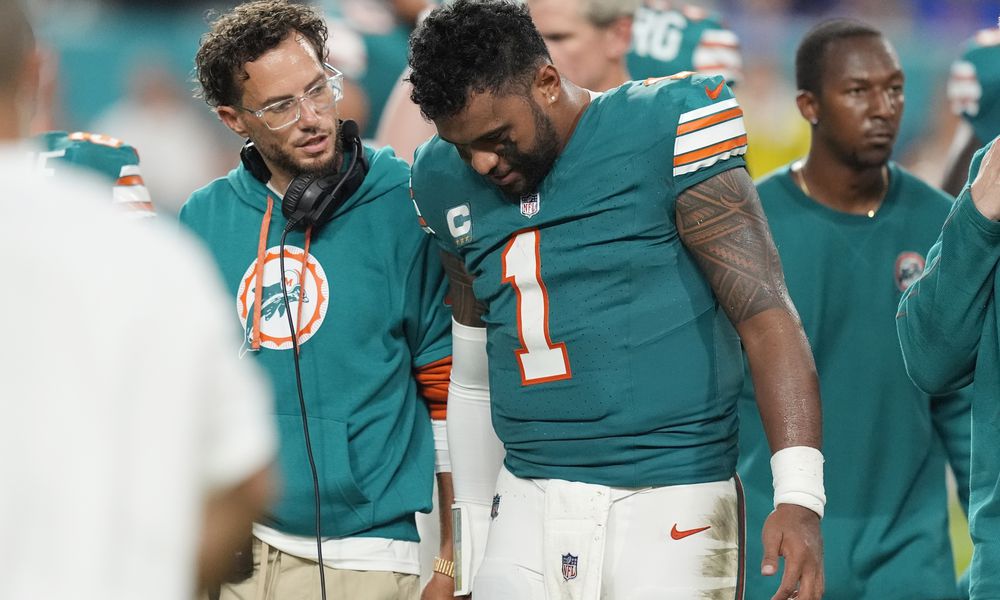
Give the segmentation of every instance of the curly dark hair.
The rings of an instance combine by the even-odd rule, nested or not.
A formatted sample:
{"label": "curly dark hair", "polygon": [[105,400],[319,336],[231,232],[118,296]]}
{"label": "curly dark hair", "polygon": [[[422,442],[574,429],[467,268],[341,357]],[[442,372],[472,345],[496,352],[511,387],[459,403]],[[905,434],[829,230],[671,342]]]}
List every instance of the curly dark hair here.
{"label": "curly dark hair", "polygon": [[242,96],[241,83],[248,78],[244,66],[277,46],[293,31],[303,36],[315,50],[320,61],[326,60],[328,32],[325,22],[311,7],[282,0],[256,0],[239,5],[229,12],[215,17],[208,32],[203,36],[195,59],[197,76],[201,90],[195,93],[213,107],[237,104]]}
{"label": "curly dark hair", "polygon": [[470,93],[490,92],[495,94],[528,93],[536,68],[545,62],[552,62],[544,41],[533,24],[527,8],[515,0],[458,0],[435,9],[410,36],[409,65],[411,69],[409,80],[413,87],[411,98],[426,118],[433,120],[454,115],[463,110]]}
{"label": "curly dark hair", "polygon": [[846,19],[835,19],[821,23],[810,30],[800,43],[796,52],[795,62],[796,84],[798,89],[818,94],[825,71],[825,60],[828,49],[834,42],[847,39],[861,37],[882,37],[882,32],[862,22]]}

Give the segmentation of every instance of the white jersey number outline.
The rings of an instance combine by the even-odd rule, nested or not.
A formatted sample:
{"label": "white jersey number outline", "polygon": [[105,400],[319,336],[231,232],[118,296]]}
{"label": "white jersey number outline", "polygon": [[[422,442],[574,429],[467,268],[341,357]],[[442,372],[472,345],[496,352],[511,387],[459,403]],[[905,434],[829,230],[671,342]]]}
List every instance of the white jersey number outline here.
{"label": "white jersey number outline", "polygon": [[502,253],[503,283],[511,283],[517,296],[516,317],[520,347],[515,351],[519,364],[523,386],[571,378],[572,374],[566,346],[563,342],[553,343],[549,331],[549,301],[547,289],[541,277],[540,233],[536,228],[517,233],[510,239]]}

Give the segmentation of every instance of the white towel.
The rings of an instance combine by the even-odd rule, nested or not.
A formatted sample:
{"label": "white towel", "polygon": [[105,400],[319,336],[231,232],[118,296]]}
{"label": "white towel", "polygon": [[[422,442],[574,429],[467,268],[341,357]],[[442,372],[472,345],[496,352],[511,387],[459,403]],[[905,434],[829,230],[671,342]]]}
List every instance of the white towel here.
{"label": "white towel", "polygon": [[545,509],[543,539],[544,580],[547,600],[600,600],[602,576],[608,517],[612,501],[609,487],[604,486],[550,479],[545,488]]}

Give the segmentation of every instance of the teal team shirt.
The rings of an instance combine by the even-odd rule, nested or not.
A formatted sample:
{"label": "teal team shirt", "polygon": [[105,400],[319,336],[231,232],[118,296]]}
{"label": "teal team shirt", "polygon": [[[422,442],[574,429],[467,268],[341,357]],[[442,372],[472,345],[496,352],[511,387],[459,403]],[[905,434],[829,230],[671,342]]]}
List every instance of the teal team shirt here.
{"label": "teal team shirt", "polygon": [[[412,370],[450,356],[450,313],[443,304],[446,287],[438,251],[413,223],[407,187],[409,167],[386,149],[366,152],[372,166],[362,185],[336,213],[334,219],[310,236],[308,257],[303,274],[304,233],[296,230],[287,236],[284,274],[280,269],[278,245],[286,220],[281,213],[281,199],[241,166],[191,195],[179,218],[205,242],[217,260],[224,282],[233,295],[233,322],[246,332],[234,335],[233,352],[243,351],[269,374],[276,396],[275,412],[280,438],[278,462],[282,484],[281,497],[263,522],[280,531],[302,536],[314,535],[313,487],[305,450],[287,318],[281,295],[281,279],[285,279],[299,335],[303,390],[321,489],[323,536],[365,536],[417,541],[414,512],[430,510],[434,465],[432,435],[427,407],[419,397]],[[255,274],[262,262],[260,351],[250,350],[256,292]],[[258,244],[265,229],[263,256],[258,261]],[[273,201],[269,221],[265,216],[269,196]]]}
{"label": "teal team shirt", "polygon": [[681,243],[674,221],[676,197],[684,190],[725,170],[742,167],[746,141],[740,109],[721,77],[696,76],[642,83],[631,82],[594,98],[579,119],[575,131],[536,194],[511,201],[462,161],[453,146],[435,137],[416,151],[411,187],[421,221],[447,251],[460,256],[474,279],[474,293],[485,305],[493,424],[507,451],[505,465],[520,478],[556,478],[617,486],[664,485],[723,480],[732,476],[736,458],[736,399],[742,375],[739,339],[693,259]]}
{"label": "teal team shirt", "polygon": [[681,6],[674,8],[670,2],[649,0],[636,10],[632,30],[632,44],[626,59],[628,69],[633,79],[639,80],[687,71],[697,71],[707,74],[724,76],[730,83],[738,82],[742,77],[742,60],[737,36],[722,25],[717,15],[693,6]]}
{"label": "teal team shirt", "polygon": [[[973,204],[970,189],[966,184],[927,257],[928,265],[923,277],[911,286],[901,300],[897,317],[897,329],[910,376],[921,388],[934,393],[946,393],[973,382],[971,477],[969,520],[974,549],[970,572],[972,600],[995,600],[1000,598],[1000,579],[996,570],[1000,560],[1000,399],[1000,273],[1000,223],[986,219]],[[986,147],[972,159],[969,180],[973,181],[978,174]]]}
{"label": "teal team shirt", "polygon": [[962,57],[953,63],[947,91],[953,111],[963,117],[971,126],[978,140],[985,143],[1000,134],[1000,29],[995,28],[980,31],[969,41]]}
{"label": "teal team shirt", "polygon": [[[958,598],[948,530],[945,466],[949,459],[955,471],[964,506],[968,500],[970,411],[969,396],[956,393],[933,398],[918,389],[907,377],[895,330],[895,311],[903,290],[923,273],[926,255],[951,207],[950,198],[890,162],[890,188],[875,218],[832,210],[807,197],[794,182],[787,167],[759,181],[758,190],[782,263],[788,290],[799,313],[816,361],[821,388],[827,505],[822,524],[827,600],[942,600]],[[774,506],[769,452],[750,381],[746,377],[740,404],[740,474],[745,487],[748,531],[759,532]],[[747,598],[769,598],[777,589],[781,576],[762,577],[759,568],[763,553],[759,536],[750,536],[747,547]]]}

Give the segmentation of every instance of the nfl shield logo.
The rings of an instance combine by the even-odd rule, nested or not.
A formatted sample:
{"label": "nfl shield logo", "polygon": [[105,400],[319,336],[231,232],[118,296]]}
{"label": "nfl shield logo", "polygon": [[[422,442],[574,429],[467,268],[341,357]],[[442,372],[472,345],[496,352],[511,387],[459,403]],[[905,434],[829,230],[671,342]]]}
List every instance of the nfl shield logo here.
{"label": "nfl shield logo", "polygon": [[578,556],[570,554],[564,554],[562,557],[562,575],[566,581],[574,579],[577,577]]}
{"label": "nfl shield logo", "polygon": [[497,494],[493,497],[490,515],[491,519],[494,519],[498,516],[500,500],[501,498],[499,494]]}
{"label": "nfl shield logo", "polygon": [[540,194],[536,192],[531,194],[520,196],[520,211],[523,216],[527,218],[531,218],[540,211]]}

